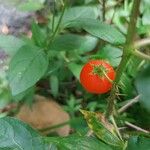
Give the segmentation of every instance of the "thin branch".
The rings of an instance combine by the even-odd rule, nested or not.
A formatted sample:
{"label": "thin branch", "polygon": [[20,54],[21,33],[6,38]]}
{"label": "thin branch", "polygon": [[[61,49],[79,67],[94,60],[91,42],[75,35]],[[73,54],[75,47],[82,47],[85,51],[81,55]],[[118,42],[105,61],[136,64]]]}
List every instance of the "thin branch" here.
{"label": "thin branch", "polygon": [[105,3],[106,5],[106,0],[102,0],[102,20],[105,21],[105,17],[106,9]]}
{"label": "thin branch", "polygon": [[150,45],[150,38],[144,38],[146,39],[142,39],[140,40],[135,42],[134,46],[135,48],[139,48],[145,46]]}
{"label": "thin branch", "polygon": [[70,119],[69,121],[68,121],[58,124],[45,128],[40,129],[38,130],[42,132],[49,131],[55,129],[60,128],[71,123]]}
{"label": "thin branch", "polygon": [[127,121],[125,121],[125,124],[130,127],[138,131],[139,131],[149,134],[150,132],[135,125]]}
{"label": "thin branch", "polygon": [[129,102],[118,110],[118,113],[122,113],[123,112],[133,105],[134,104],[138,102],[140,97],[140,95],[139,95],[134,98],[130,100],[129,101]]}
{"label": "thin branch", "polygon": [[118,135],[121,140],[123,140],[119,130],[115,121],[114,117],[112,115],[111,118],[110,118],[113,124]]}
{"label": "thin branch", "polygon": [[150,56],[143,53],[137,50],[135,50],[134,52],[133,50],[133,55],[134,55],[145,60],[146,60],[150,61]]}

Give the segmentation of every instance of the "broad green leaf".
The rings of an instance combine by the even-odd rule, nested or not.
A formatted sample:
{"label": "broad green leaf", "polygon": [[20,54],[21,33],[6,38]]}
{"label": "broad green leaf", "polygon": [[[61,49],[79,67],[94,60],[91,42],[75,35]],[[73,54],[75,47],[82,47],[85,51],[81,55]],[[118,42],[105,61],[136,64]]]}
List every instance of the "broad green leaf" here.
{"label": "broad green leaf", "polygon": [[150,9],[149,8],[145,10],[143,15],[142,20],[143,25],[150,25]]}
{"label": "broad green leaf", "polygon": [[150,99],[149,101],[150,95],[150,64],[149,66],[139,73],[135,81],[135,84],[138,92],[141,96],[140,98],[140,102],[150,113]]}
{"label": "broad green leaf", "polygon": [[17,50],[18,52],[18,49],[22,47],[24,44],[25,46],[25,42],[18,38],[14,36],[8,35],[0,35],[0,48],[1,48],[5,51],[10,55],[12,55],[16,53]]}
{"label": "broad green leaf", "polygon": [[68,27],[73,27],[82,28],[86,31],[92,35],[101,39],[105,41],[109,42],[113,44],[123,44],[125,42],[125,38],[123,34],[116,29],[116,28],[111,25],[109,25],[98,20],[87,18],[81,18],[83,19],[73,21],[68,24]]}
{"label": "broad green leaf", "polygon": [[70,63],[69,62],[68,67],[75,77],[79,80],[80,78],[80,73],[83,66],[84,65],[80,65],[75,63]]}
{"label": "broad green leaf", "polygon": [[115,130],[114,126],[107,121],[101,113],[97,113],[81,110],[81,111],[85,118],[89,127],[94,133],[98,138],[106,143],[115,147],[118,149],[118,148],[122,148],[126,145],[125,144],[117,135],[115,131]]}
{"label": "broad green leaf", "polygon": [[35,84],[45,73],[47,69],[48,65],[48,61],[47,57],[43,51],[43,50],[38,48],[34,46],[24,46],[20,48],[20,49],[12,59],[9,66],[8,77],[9,82],[12,92],[12,93],[14,96],[26,90]]}
{"label": "broad green leaf", "polygon": [[118,48],[114,47],[110,45],[106,45],[104,48],[100,49],[96,55],[91,56],[92,58],[96,58],[103,59],[107,60],[112,66],[117,67],[119,64],[121,60],[122,52],[123,51]]}
{"label": "broad green leaf", "polygon": [[61,51],[68,51],[77,50],[78,53],[82,53],[90,51],[94,49],[96,45],[98,40],[94,37],[90,36],[83,36],[72,34],[63,34],[65,35],[60,35],[57,37],[56,38],[53,42],[50,47],[50,50]]}
{"label": "broad green leaf", "polygon": [[49,138],[48,141],[52,143],[56,144],[59,150],[113,150],[109,146],[105,144],[93,137],[85,137],[77,135],[73,135],[71,136],[70,136],[66,138],[58,138],[60,137],[54,138]]}
{"label": "broad green leaf", "polygon": [[30,127],[24,123],[16,119],[10,118],[11,117],[6,117],[4,118],[0,118],[0,149],[11,150],[46,150],[46,145],[45,145],[43,140],[41,136],[35,131]]}
{"label": "broad green leaf", "polygon": [[51,94],[55,97],[59,96],[58,95],[59,89],[59,81],[57,76],[56,75],[52,75],[50,76],[50,80]]}
{"label": "broad green leaf", "polygon": [[148,138],[144,137],[141,136],[142,137],[138,136],[133,136],[129,138],[127,150],[149,150],[150,148],[150,138],[146,137]]}
{"label": "broad green leaf", "polygon": [[34,21],[32,24],[32,38],[34,42],[35,42],[37,46],[43,47],[44,45],[44,43],[46,39],[46,33],[44,33],[38,25],[38,23],[37,25]]}
{"label": "broad green leaf", "polygon": [[24,11],[29,11],[30,12],[39,10],[43,8],[44,6],[41,2],[37,2],[32,0],[24,3],[21,3],[18,7],[19,10]]}
{"label": "broad green leaf", "polygon": [[99,13],[99,9],[98,7],[90,6],[77,6],[79,7],[75,7],[69,8],[69,9],[65,11],[62,22],[63,26],[65,26],[71,21],[78,20],[76,19],[89,18],[96,19],[98,17]]}

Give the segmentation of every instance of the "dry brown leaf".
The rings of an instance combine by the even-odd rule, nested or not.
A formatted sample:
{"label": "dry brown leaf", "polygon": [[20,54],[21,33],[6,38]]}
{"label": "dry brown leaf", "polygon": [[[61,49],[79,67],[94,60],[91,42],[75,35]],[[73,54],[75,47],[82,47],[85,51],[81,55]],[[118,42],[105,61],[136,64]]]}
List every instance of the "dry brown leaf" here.
{"label": "dry brown leaf", "polygon": [[[21,107],[19,112],[16,116],[16,117],[29,124],[34,128],[40,129],[47,128],[51,126],[52,126],[63,123],[69,120],[70,118],[68,114],[62,109],[60,105],[55,102],[53,101],[55,100],[49,99],[47,98],[42,96],[36,95],[35,98],[35,103],[33,103],[32,108],[31,108],[25,104],[22,106]],[[58,135],[62,136],[66,136],[68,135],[70,130],[70,126],[68,125],[66,125],[59,128],[55,129],[55,131]],[[53,131],[54,133],[54,130]]]}

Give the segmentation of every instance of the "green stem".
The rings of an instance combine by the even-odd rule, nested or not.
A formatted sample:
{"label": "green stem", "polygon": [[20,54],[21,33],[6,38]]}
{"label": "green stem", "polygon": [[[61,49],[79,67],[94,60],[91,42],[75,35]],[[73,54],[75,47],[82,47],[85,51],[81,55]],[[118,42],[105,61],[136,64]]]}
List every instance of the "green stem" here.
{"label": "green stem", "polygon": [[105,20],[105,7],[106,9],[105,4],[106,0],[103,0],[102,3],[102,10],[103,8],[102,13],[102,18],[104,22]]}
{"label": "green stem", "polygon": [[115,80],[113,84],[112,91],[111,89],[110,95],[108,99],[108,104],[106,112],[106,117],[108,117],[112,115],[113,113],[114,107],[116,96],[117,87],[118,87],[121,77],[125,69],[127,64],[130,59],[130,55],[131,57],[133,50],[134,52],[134,42],[133,44],[134,40],[134,39],[136,27],[137,18],[138,18],[140,2],[142,0],[134,0],[131,13],[130,20],[127,33],[126,40],[123,50],[123,54],[122,59],[119,66],[118,67],[118,68],[116,72],[116,76]]}
{"label": "green stem", "polygon": [[67,4],[67,2],[65,1],[62,12],[59,19],[56,27],[51,38],[50,39],[47,44],[47,49],[49,47],[51,43],[54,39],[58,31],[62,20],[64,15]]}
{"label": "green stem", "polygon": [[64,122],[53,126],[42,129],[40,129],[38,130],[42,132],[49,131],[55,129],[60,128],[71,123],[70,119],[69,121]]}
{"label": "green stem", "polygon": [[52,23],[52,33],[54,31],[55,19],[55,0],[53,6],[53,10]]}

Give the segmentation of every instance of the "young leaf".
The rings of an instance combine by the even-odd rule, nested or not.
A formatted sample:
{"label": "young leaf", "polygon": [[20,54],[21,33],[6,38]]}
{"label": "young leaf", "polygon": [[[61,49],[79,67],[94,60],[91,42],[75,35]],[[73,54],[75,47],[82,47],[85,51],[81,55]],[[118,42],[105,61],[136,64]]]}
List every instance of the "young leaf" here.
{"label": "young leaf", "polygon": [[0,48],[1,48],[5,51],[6,51],[7,54],[12,55],[16,53],[17,50],[18,52],[18,49],[22,47],[24,44],[25,46],[25,42],[20,39],[17,38],[17,37],[9,35],[0,35]]}
{"label": "young leaf", "polygon": [[48,61],[47,57],[43,51],[43,50],[38,48],[34,46],[26,46],[28,45],[21,47],[20,49],[12,59],[9,66],[8,77],[9,82],[12,92],[12,93],[14,96],[26,90],[35,84],[45,73],[47,69],[48,65]]}
{"label": "young leaf", "polygon": [[24,123],[16,119],[10,118],[11,117],[0,118],[0,149],[19,150],[46,150],[46,145],[45,145],[43,140],[41,136],[35,131],[30,127]]}
{"label": "young leaf", "polygon": [[68,67],[75,77],[79,80],[80,78],[80,73],[83,66],[84,65],[80,65],[75,63],[70,63],[69,62]]}
{"label": "young leaf", "polygon": [[148,67],[147,65],[147,69],[146,67],[142,72],[139,73],[135,81],[135,83],[138,93],[141,95],[140,100],[141,98],[140,102],[150,113],[150,99],[149,101],[150,93],[150,64]]}
{"label": "young leaf", "polygon": [[51,92],[54,97],[57,97],[58,95],[59,85],[59,81],[57,76],[55,75],[51,75],[50,78],[50,82]]}
{"label": "young leaf", "polygon": [[108,61],[109,61],[109,62],[112,66],[117,67],[119,64],[121,60],[122,53],[121,49],[114,47],[110,45],[106,45],[106,46],[99,50],[97,54],[92,56],[92,58],[95,58],[104,59]]}
{"label": "young leaf", "polygon": [[100,113],[96,113],[82,110],[81,111],[85,118],[87,122],[89,127],[94,133],[97,137],[106,143],[113,146],[117,148],[123,148],[125,144],[124,143],[121,139],[120,140],[116,133],[114,126],[108,122],[104,116]]}
{"label": "young leaf", "polygon": [[44,46],[44,43],[46,39],[46,33],[44,33],[38,25],[38,23],[37,25],[34,21],[32,24],[32,38],[36,44],[37,46],[42,47]]}

